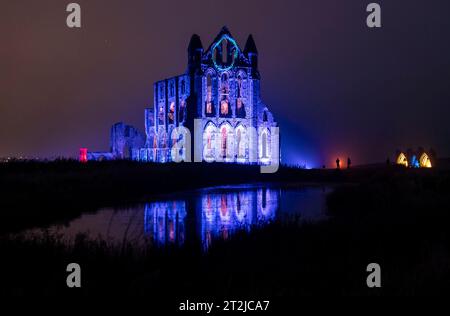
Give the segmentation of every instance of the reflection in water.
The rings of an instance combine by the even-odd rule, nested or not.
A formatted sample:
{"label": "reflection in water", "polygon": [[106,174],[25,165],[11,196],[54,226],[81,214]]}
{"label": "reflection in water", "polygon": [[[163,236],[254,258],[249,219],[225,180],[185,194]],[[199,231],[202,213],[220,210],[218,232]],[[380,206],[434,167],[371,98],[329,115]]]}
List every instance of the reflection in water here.
{"label": "reflection in water", "polygon": [[168,243],[183,244],[185,237],[185,230],[186,204],[184,201],[172,201],[168,202],[160,202],[148,203],[145,205],[144,220],[144,234],[151,237],[155,244],[162,245]]}
{"label": "reflection in water", "polygon": [[[207,192],[199,197],[194,198],[194,206],[193,210],[197,208],[195,204],[199,203],[201,207],[201,214],[197,221],[200,225],[200,232],[202,243],[205,249],[209,247],[213,239],[219,238],[226,239],[237,229],[243,229],[250,230],[252,225],[257,224],[266,223],[274,218],[277,209],[279,197],[279,191],[270,189],[264,188],[263,189],[239,191],[231,192],[227,191],[219,192]],[[185,201],[169,201],[167,202],[160,202],[148,203],[145,205],[144,224],[144,230],[146,235],[158,245],[162,245],[170,243],[180,245],[184,243],[186,235],[186,223],[185,223],[187,211]]]}
{"label": "reflection in water", "polygon": [[249,190],[232,193],[208,193],[202,196],[201,201],[201,208],[202,212],[201,221],[201,237],[204,248],[208,248],[214,238],[218,238],[227,239],[236,229],[249,230],[253,224],[260,224],[268,221],[274,218],[278,203],[278,192],[274,190],[262,189],[256,190]]}
{"label": "reflection in water", "polygon": [[[304,220],[313,221],[324,218],[325,202],[325,196],[330,190],[326,188],[315,187],[289,188],[281,188],[273,186],[248,185],[242,186],[213,188],[177,195],[176,199],[153,202],[137,205],[133,207],[120,209],[102,209],[93,214],[84,214],[64,226],[52,226],[47,231],[57,233],[69,242],[74,240],[76,235],[80,233],[86,234],[91,238],[95,238],[118,244],[129,242],[138,246],[161,245],[182,245],[188,242],[201,240],[202,248],[206,249],[217,239],[227,239],[238,230],[250,231],[254,225],[263,225],[277,218],[282,220],[289,219],[288,215],[301,216]],[[39,228],[24,233],[39,234]]]}

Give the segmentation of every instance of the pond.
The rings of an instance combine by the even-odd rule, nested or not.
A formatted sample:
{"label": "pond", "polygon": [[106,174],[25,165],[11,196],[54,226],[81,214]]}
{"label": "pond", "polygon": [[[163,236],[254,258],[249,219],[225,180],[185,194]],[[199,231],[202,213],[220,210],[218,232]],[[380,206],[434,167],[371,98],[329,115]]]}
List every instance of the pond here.
{"label": "pond", "polygon": [[94,213],[84,214],[63,225],[56,225],[43,229],[36,228],[25,232],[25,234],[38,235],[46,233],[59,235],[65,241],[69,243],[73,242],[78,234],[84,234],[87,238],[100,240],[119,245],[127,243],[138,246],[161,246],[172,244],[182,245],[188,242],[200,242],[203,249],[207,250],[214,241],[220,239],[225,240],[238,230],[246,230],[250,232],[257,225],[265,225],[275,220],[287,221],[292,220],[298,220],[312,222],[326,219],[326,196],[332,189],[326,186],[304,186],[298,185],[282,186],[274,184],[253,184],[248,185],[222,186],[175,194],[161,196],[154,200],[148,202],[120,208],[103,208]]}

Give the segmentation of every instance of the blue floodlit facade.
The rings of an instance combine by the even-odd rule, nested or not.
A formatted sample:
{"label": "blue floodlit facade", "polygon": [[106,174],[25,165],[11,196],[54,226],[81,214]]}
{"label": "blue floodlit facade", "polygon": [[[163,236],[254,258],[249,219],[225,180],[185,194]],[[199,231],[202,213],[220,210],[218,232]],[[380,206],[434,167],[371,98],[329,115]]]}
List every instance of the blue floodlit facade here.
{"label": "blue floodlit facade", "polygon": [[191,161],[200,159],[209,162],[214,161],[236,163],[277,164],[279,159],[279,147],[278,126],[267,106],[262,101],[260,91],[260,74],[258,70],[258,52],[252,34],[248,37],[244,50],[241,49],[227,28],[223,27],[210,46],[205,51],[199,36],[194,34],[191,38],[188,48],[187,71],[183,74],[154,83],[154,106],[145,110],[145,135],[141,135],[134,127],[119,123],[111,130],[111,153],[88,153],[88,160],[131,158],[140,161],[169,162],[174,160],[174,147],[181,159],[186,159],[186,150],[175,144],[182,144],[186,134],[180,133],[179,127],[186,127],[191,132]]}

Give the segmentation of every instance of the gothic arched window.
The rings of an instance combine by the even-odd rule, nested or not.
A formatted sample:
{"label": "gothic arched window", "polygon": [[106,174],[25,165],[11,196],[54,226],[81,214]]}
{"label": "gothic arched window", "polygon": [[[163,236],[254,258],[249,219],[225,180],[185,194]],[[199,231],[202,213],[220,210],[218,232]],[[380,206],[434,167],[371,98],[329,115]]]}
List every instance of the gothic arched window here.
{"label": "gothic arched window", "polygon": [[262,162],[268,162],[270,157],[270,144],[269,133],[268,129],[265,129],[261,132],[260,137],[260,144],[259,148],[260,152],[260,158]]}
{"label": "gothic arched window", "polygon": [[243,125],[239,125],[235,130],[235,144],[236,148],[237,160],[239,162],[245,162],[247,154],[246,153],[248,145],[247,133],[246,129]]}
{"label": "gothic arched window", "polygon": [[203,133],[203,145],[204,143],[203,152],[203,159],[208,162],[211,162],[215,160],[216,153],[215,151],[216,143],[215,139],[216,133],[216,128],[214,124],[210,123],[206,126],[206,127]]}
{"label": "gothic arched window", "polygon": [[221,83],[220,92],[221,96],[220,101],[220,116],[225,117],[231,117],[231,112],[229,100],[229,86],[228,77],[227,73],[223,73],[221,79]]}
{"label": "gothic arched window", "polygon": [[211,74],[207,74],[206,79],[206,95],[205,108],[205,112],[206,116],[213,116],[215,115],[214,102],[213,104],[212,90],[213,80]]}

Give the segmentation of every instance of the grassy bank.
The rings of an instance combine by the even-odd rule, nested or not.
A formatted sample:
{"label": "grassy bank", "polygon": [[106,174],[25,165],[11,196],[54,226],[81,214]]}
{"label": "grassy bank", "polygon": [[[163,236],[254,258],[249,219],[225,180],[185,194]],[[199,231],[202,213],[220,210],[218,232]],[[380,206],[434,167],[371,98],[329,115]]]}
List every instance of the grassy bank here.
{"label": "grassy bank", "polygon": [[[318,224],[274,223],[264,227],[253,229],[251,234],[241,231],[225,242],[215,242],[205,255],[194,243],[181,249],[175,248],[137,250],[130,247],[114,248],[100,241],[90,241],[80,237],[73,247],[68,248],[56,238],[50,236],[39,241],[4,238],[0,240],[3,259],[0,264],[3,293],[22,293],[74,294],[73,290],[65,287],[66,265],[70,262],[77,262],[83,267],[82,288],[75,290],[80,294],[140,294],[155,298],[163,296],[179,298],[199,296],[203,297],[222,296],[232,298],[336,294],[341,295],[389,295],[450,294],[450,214],[450,176],[445,172],[378,172],[357,185],[339,188],[329,196],[328,202],[331,219]],[[382,270],[382,286],[379,290],[366,288],[366,265],[372,262],[380,263]]]}

